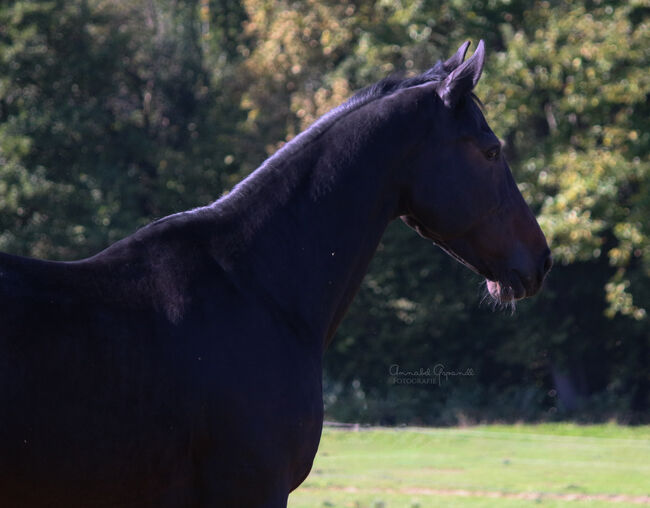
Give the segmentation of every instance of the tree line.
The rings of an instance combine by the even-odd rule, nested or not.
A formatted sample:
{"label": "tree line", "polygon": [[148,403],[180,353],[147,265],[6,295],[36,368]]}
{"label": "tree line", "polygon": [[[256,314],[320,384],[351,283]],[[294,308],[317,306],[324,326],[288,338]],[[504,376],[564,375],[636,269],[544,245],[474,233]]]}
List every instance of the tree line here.
{"label": "tree line", "polygon": [[[20,0],[0,4],[0,251],[51,259],[76,259],[90,255],[156,218],[216,200],[283,144],[357,90],[393,72],[416,73],[453,54],[463,41],[486,39],[488,62],[477,91],[492,129],[502,138],[514,174],[550,241],[556,264],[540,297],[519,304],[513,314],[496,310],[481,301],[480,280],[397,222],[389,228],[354,303],[325,358],[326,409],[331,417],[371,422],[451,424],[476,421],[557,419],[647,421],[650,407],[650,284],[650,189],[648,148],[650,143],[648,3],[644,0],[613,1],[433,0],[367,1],[359,0]],[[434,368],[473,374],[442,376],[436,384],[403,383],[390,374],[394,364],[409,372]]]}

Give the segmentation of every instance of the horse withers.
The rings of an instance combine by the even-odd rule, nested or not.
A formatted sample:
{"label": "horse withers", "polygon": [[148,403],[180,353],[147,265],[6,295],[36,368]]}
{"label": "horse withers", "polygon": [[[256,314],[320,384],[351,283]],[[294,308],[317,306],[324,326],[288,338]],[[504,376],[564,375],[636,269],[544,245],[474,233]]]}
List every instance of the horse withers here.
{"label": "horse withers", "polygon": [[282,148],[226,196],[208,206],[160,219],[90,258],[74,262],[47,262],[0,253],[0,505],[14,508],[137,507],[286,507],[288,494],[308,476],[318,446],[322,424],[321,357],[358,288],[387,223],[398,217],[487,280],[488,290],[496,301],[506,303],[537,293],[551,262],[545,237],[516,187],[495,135],[488,126],[472,93],[484,66],[483,42],[466,62],[467,42],[451,59],[414,78],[383,80],[354,96]]}

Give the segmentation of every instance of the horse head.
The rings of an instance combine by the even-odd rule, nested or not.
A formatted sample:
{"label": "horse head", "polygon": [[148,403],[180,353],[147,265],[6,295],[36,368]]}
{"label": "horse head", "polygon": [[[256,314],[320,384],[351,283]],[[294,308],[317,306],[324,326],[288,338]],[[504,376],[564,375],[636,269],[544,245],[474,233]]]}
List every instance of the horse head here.
{"label": "horse head", "polygon": [[431,111],[428,133],[408,171],[409,183],[404,187],[402,220],[424,237],[432,240],[454,258],[486,278],[489,293],[498,303],[508,303],[537,293],[552,263],[547,242],[533,214],[524,200],[514,180],[501,148],[501,143],[488,124],[472,91],[481,76],[485,60],[484,44],[482,40],[473,55],[464,61],[469,43],[465,43],[452,58],[433,69],[442,77],[422,86],[430,97]]}

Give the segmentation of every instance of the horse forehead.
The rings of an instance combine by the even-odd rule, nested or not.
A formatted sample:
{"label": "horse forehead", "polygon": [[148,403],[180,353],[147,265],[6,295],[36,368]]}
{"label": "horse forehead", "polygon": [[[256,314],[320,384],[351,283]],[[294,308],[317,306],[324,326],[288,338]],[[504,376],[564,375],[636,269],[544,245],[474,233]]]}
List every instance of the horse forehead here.
{"label": "horse forehead", "polygon": [[493,138],[497,140],[496,136],[489,125],[479,106],[469,96],[465,105],[456,117],[459,130],[464,136],[479,138],[487,140]]}

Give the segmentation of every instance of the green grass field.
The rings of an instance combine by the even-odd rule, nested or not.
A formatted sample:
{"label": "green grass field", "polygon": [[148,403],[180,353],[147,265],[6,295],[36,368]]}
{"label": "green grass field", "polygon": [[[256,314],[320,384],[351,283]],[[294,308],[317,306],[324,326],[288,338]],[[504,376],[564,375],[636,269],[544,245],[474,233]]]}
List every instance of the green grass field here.
{"label": "green grass field", "polygon": [[377,428],[358,431],[325,429],[311,475],[289,498],[289,508],[345,507],[360,508],[491,507],[607,507],[614,508],[650,506],[650,427],[625,427],[614,425],[581,426],[566,424],[543,424],[545,425],[486,426],[447,429],[417,428],[395,429]]}

